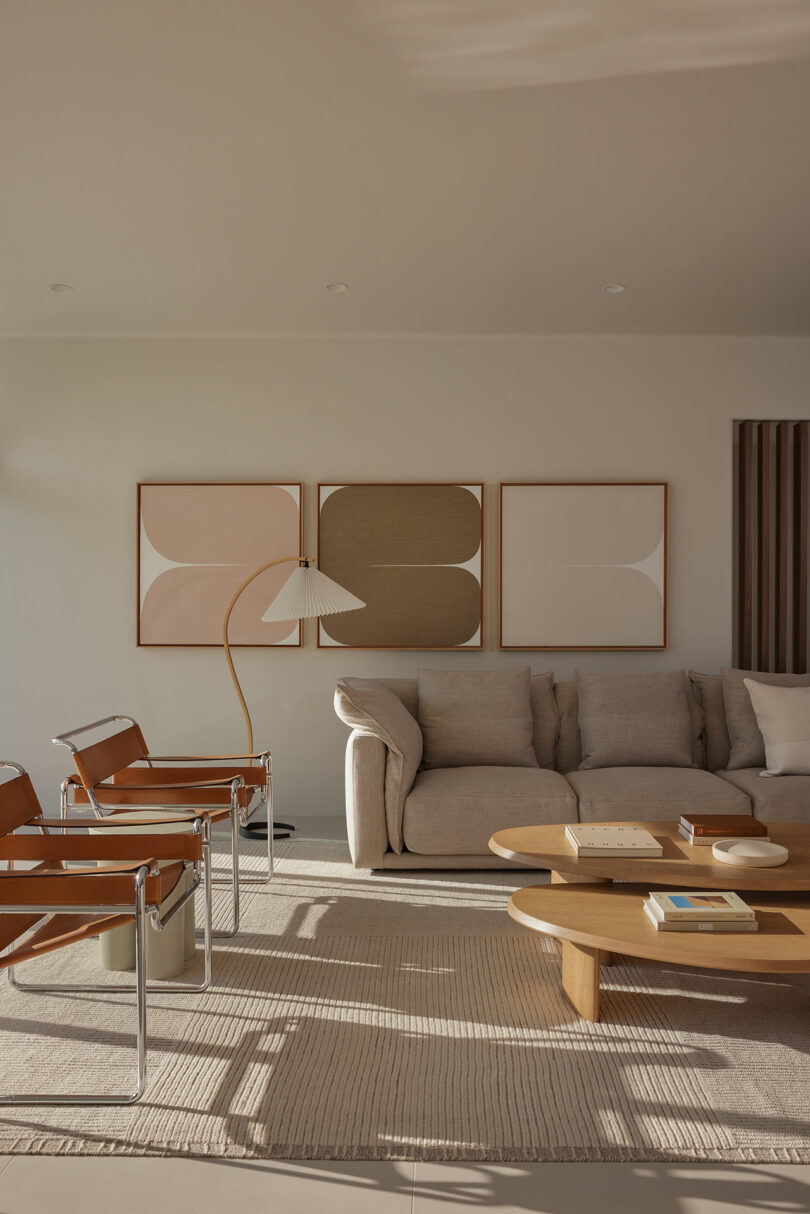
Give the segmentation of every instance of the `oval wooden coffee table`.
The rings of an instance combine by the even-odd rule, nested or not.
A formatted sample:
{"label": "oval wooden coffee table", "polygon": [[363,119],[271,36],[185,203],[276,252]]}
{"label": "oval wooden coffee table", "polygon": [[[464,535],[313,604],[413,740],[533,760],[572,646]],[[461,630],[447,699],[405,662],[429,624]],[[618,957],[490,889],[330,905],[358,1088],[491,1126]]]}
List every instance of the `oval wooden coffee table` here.
{"label": "oval wooden coffee table", "polygon": [[778,973],[810,971],[810,896],[759,893],[746,898],[760,925],[757,933],[659,932],[648,920],[642,908],[648,885],[568,885],[528,887],[513,894],[507,906],[511,917],[525,926],[562,941],[562,988],[569,1002],[586,1020],[598,1021],[600,960],[602,951],[678,964],[733,971]]}
{"label": "oval wooden coffee table", "polygon": [[768,824],[770,839],[789,848],[790,855],[785,865],[773,868],[742,868],[713,860],[710,846],[692,846],[679,833],[676,822],[636,821],[611,824],[643,826],[662,844],[663,854],[660,858],[578,857],[566,838],[564,824],[511,828],[496,832],[489,841],[489,848],[500,856],[535,867],[551,869],[553,883],[639,881],[685,890],[694,887],[770,891],[810,890],[810,824]]}

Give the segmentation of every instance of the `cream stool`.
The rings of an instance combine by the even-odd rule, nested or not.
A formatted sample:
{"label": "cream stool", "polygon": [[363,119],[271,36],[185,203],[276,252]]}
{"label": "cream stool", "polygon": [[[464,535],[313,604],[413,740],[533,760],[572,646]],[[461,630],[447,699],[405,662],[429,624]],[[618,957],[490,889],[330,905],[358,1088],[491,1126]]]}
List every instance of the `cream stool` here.
{"label": "cream stool", "polygon": [[[190,899],[186,906],[161,931],[157,931],[147,918],[146,945],[146,979],[169,980],[182,974],[187,961],[196,955],[194,899]],[[100,961],[103,968],[110,971],[132,971],[135,967],[135,939],[134,924],[128,924],[102,934],[100,938]],[[191,825],[188,821],[150,827],[144,826],[120,827],[120,834],[156,833],[190,833]],[[193,878],[189,869],[160,906],[160,912],[163,916],[190,888]],[[124,812],[116,814],[116,818],[159,819],[166,818],[165,810],[140,810],[129,813]],[[91,830],[90,834],[106,834],[109,838],[109,831]]]}

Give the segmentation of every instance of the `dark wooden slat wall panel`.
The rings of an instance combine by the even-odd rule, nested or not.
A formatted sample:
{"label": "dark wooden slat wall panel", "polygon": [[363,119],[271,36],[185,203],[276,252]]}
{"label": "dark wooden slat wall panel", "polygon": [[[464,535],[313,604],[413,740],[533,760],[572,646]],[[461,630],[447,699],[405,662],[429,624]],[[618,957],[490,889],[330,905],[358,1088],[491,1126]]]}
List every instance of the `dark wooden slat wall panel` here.
{"label": "dark wooden slat wall panel", "polygon": [[745,421],[737,423],[737,487],[735,504],[737,531],[735,606],[736,641],[734,658],[738,666],[765,671],[807,673],[810,644],[808,629],[810,554],[810,421]]}
{"label": "dark wooden slat wall panel", "polygon": [[799,422],[795,428],[794,437],[794,502],[793,581],[793,670],[804,673],[807,668],[808,644],[807,614],[808,532],[808,509],[810,505],[810,489],[808,485],[810,434],[810,422]]}
{"label": "dark wooden slat wall panel", "polygon": [[776,427],[775,477],[775,491],[777,499],[775,521],[775,585],[776,589],[774,631],[774,670],[785,673],[788,669],[788,631],[790,582],[789,578],[790,555],[791,471],[790,464],[791,428],[789,423],[781,422]]}
{"label": "dark wooden slat wall panel", "polygon": [[754,457],[754,421],[744,421],[739,428],[738,505],[738,644],[737,665],[750,669],[753,664],[753,585],[754,563]]}
{"label": "dark wooden slat wall panel", "polygon": [[771,424],[765,420],[759,426],[757,458],[757,619],[756,669],[771,670],[770,655],[770,603],[772,575],[771,570]]}

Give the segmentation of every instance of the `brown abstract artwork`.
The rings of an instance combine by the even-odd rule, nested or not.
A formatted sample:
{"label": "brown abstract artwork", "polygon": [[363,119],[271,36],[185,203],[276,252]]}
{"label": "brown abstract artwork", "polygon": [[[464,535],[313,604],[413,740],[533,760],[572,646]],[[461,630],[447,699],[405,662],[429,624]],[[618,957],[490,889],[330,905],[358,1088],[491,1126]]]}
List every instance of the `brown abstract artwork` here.
{"label": "brown abstract artwork", "polygon": [[320,622],[319,645],[325,647],[428,649],[481,648],[482,642],[483,484],[331,484],[319,486],[319,568],[366,602],[365,610],[323,617]]}
{"label": "brown abstract artwork", "polygon": [[[261,483],[143,483],[139,485],[139,532],[138,645],[221,646],[223,617],[234,592],[255,569],[273,559],[301,553],[301,485]],[[257,646],[300,645],[299,622],[263,623],[260,618],[296,566],[294,561],[268,570],[246,589],[231,615],[229,633],[231,644]]]}

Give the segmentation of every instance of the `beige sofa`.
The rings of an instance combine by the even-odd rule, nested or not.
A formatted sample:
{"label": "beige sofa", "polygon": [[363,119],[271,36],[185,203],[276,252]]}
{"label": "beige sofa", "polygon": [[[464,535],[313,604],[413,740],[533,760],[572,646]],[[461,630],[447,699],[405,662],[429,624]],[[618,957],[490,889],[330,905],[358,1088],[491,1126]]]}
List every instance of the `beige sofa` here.
{"label": "beige sofa", "polygon": [[[393,749],[384,731],[367,726],[352,729],[346,751],[346,806],[349,842],[354,865],[359,868],[502,868],[510,865],[488,851],[488,840],[497,829],[533,823],[677,818],[684,811],[711,813],[754,813],[761,821],[810,821],[810,775],[761,779],[761,766],[729,768],[730,744],[721,676],[690,674],[688,683],[693,735],[692,767],[609,766],[579,770],[582,758],[576,682],[553,683],[556,733],[551,750],[546,739],[534,734],[539,766],[463,766],[423,769]],[[416,722],[418,703],[416,679],[385,679],[373,681],[392,691]],[[347,679],[339,684],[335,699],[336,712],[349,725],[357,723],[346,697]],[[543,679],[551,676],[534,676],[533,687]]]}

